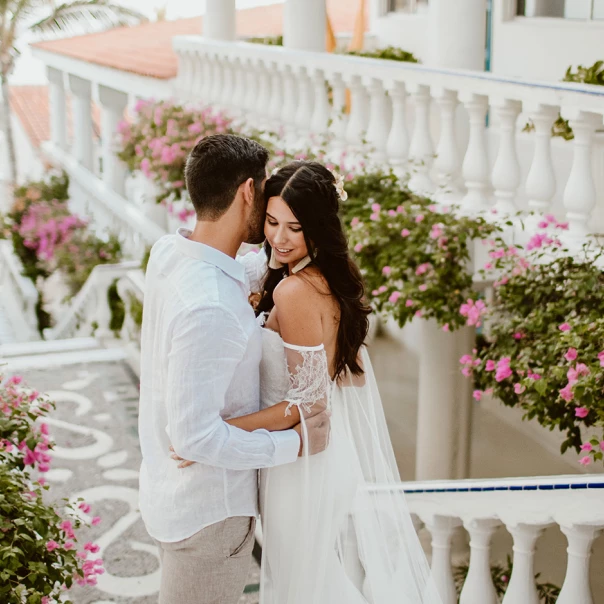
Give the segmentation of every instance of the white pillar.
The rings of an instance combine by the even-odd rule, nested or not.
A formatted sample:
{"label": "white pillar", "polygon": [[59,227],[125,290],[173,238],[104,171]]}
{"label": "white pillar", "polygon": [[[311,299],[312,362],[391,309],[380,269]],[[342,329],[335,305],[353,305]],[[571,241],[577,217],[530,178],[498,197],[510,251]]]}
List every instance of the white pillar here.
{"label": "white pillar", "polygon": [[400,168],[407,162],[409,150],[409,137],[407,127],[407,110],[406,106],[407,94],[404,82],[395,81],[392,88],[389,92],[392,102],[392,123],[387,144],[387,151],[391,164],[396,168]]}
{"label": "white pillar", "polygon": [[338,73],[334,73],[331,80],[331,84],[333,92],[332,117],[332,122],[329,128],[334,137],[334,147],[343,147],[346,141],[346,137],[348,122],[348,117],[345,112],[346,102],[346,87],[342,75]]}
{"label": "white pillar", "polygon": [[430,53],[428,64],[450,68],[463,68],[483,71],[485,63],[486,18],[487,0],[430,0],[429,8],[430,18]]}
{"label": "white pillar", "polygon": [[430,178],[430,170],[434,160],[434,149],[430,127],[431,103],[432,99],[429,86],[419,84],[413,95],[415,114],[415,122],[409,152],[412,168],[412,173],[409,183],[409,187],[412,191],[421,195],[428,195],[433,192],[434,186]]}
{"label": "white pillar", "polygon": [[89,170],[93,170],[93,150],[92,127],[91,96],[91,82],[70,74],[69,79],[70,88],[73,95],[73,114],[74,154],[79,163],[80,163]]}
{"label": "white pillar", "polygon": [[206,11],[203,18],[203,36],[209,39],[231,41],[235,40],[236,34],[236,4],[235,0],[206,0]]}
{"label": "white pillar", "polygon": [[51,140],[59,149],[67,150],[67,125],[66,102],[64,83],[64,76],[63,72],[47,66],[47,74],[49,81],[49,92]]}
{"label": "white pillar", "polygon": [[457,142],[456,127],[456,112],[458,104],[457,91],[443,89],[436,99],[440,112],[441,131],[436,153],[435,164],[437,171],[437,181],[440,188],[438,192],[438,200],[442,202],[453,201],[457,198],[457,182],[459,175],[461,163],[461,157]]}
{"label": "white pillar", "polygon": [[[468,388],[461,387],[463,377],[460,372],[459,358],[472,349],[473,328],[463,328],[453,333],[445,332],[432,320],[422,320],[420,326],[420,353],[416,458],[416,480],[454,479],[466,477],[469,453],[468,446],[471,417],[471,398]],[[433,446],[433,442],[439,442],[438,448]]]}
{"label": "white pillar", "polygon": [[373,77],[369,86],[370,103],[369,116],[369,120],[366,137],[368,142],[374,147],[373,156],[374,160],[381,163],[385,162],[387,157],[386,152],[390,129],[388,106],[389,100],[381,80]]}
{"label": "white pillar", "polygon": [[101,106],[101,133],[103,168],[103,180],[110,189],[125,197],[125,183],[127,171],[126,165],[116,156],[117,147],[115,141],[118,124],[124,117],[124,111],[128,102],[128,94],[99,84],[99,98]]}
{"label": "white pillar", "polygon": [[462,524],[461,519],[436,515],[425,524],[431,536],[432,554],[432,562],[431,567],[432,575],[443,604],[457,604],[457,595],[452,571],[451,556],[451,543],[453,535],[457,529]]}
{"label": "white pillar", "polygon": [[284,21],[283,25],[284,39],[284,46],[294,49],[325,52],[326,44],[327,18],[326,7],[326,0],[286,0],[284,7]]}

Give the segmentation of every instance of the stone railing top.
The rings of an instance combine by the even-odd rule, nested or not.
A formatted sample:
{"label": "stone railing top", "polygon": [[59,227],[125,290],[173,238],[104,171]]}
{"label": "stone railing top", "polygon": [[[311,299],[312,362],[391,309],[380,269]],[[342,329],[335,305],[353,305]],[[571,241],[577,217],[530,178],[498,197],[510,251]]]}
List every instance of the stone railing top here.
{"label": "stone railing top", "polygon": [[274,63],[275,67],[289,65],[299,67],[306,67],[309,71],[322,70],[328,74],[338,73],[347,78],[363,77],[390,82],[402,81],[413,86],[431,86],[441,90],[449,89],[462,91],[466,94],[482,95],[492,97],[494,101],[509,99],[517,99],[533,105],[549,105],[604,114],[604,87],[576,83],[539,81],[516,77],[506,77],[478,71],[429,67],[425,65],[339,54],[294,50],[282,47],[242,42],[224,42],[205,39],[199,36],[178,36],[173,39],[173,46],[176,52],[202,52],[231,59],[238,59],[255,62]]}

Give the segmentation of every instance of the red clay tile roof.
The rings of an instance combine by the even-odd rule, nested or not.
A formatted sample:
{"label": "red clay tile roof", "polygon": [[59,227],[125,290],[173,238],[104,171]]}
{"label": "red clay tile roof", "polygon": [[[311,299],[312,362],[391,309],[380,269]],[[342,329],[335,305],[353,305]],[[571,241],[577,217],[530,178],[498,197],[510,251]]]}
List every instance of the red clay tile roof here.
{"label": "red clay tile roof", "polygon": [[[34,148],[39,148],[42,142],[50,140],[50,114],[48,86],[10,86],[10,102],[11,110],[21,123]],[[93,102],[92,107],[94,137],[98,138],[100,134],[100,108]],[[71,103],[70,95],[66,95],[68,134],[70,140],[72,132]]]}
{"label": "red clay tile roof", "polygon": [[[170,21],[154,22],[132,27],[118,28],[104,32],[64,39],[40,42],[33,45],[38,48],[84,61],[158,79],[171,79],[177,75],[177,58],[172,48],[172,37],[180,35],[193,35],[202,33],[202,17]],[[272,36],[281,34],[283,29],[283,4],[276,4],[237,11],[237,33],[239,37],[260,36]],[[349,32],[353,30],[358,4],[355,0],[327,0],[327,7],[335,34]]]}

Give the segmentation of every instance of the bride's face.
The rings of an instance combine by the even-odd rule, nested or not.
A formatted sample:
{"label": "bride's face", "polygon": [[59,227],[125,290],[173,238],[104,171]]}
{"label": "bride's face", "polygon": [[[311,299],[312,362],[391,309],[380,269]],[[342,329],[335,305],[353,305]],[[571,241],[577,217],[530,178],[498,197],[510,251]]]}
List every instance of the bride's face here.
{"label": "bride's face", "polygon": [[266,238],[273,250],[276,260],[284,264],[296,263],[307,255],[308,251],[301,226],[297,219],[285,201],[280,197],[271,197],[268,202],[264,230]]}

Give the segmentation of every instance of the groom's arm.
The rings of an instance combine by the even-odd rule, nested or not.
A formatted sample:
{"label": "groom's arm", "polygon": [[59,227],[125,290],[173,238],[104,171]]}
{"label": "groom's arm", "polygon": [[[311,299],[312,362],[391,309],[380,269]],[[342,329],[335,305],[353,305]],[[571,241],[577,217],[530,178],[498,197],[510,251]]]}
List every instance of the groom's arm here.
{"label": "groom's arm", "polygon": [[178,456],[188,460],[231,469],[250,469],[270,467],[296,461],[300,446],[300,438],[294,430],[271,433],[265,430],[247,432],[226,423],[220,416],[225,404],[225,397],[231,381],[239,379],[235,372],[244,355],[247,345],[247,338],[235,316],[227,311],[217,308],[203,308],[182,317],[175,325],[168,358],[167,385],[168,398],[166,402],[169,426],[168,431],[174,450]]}

